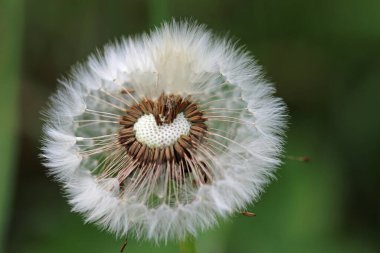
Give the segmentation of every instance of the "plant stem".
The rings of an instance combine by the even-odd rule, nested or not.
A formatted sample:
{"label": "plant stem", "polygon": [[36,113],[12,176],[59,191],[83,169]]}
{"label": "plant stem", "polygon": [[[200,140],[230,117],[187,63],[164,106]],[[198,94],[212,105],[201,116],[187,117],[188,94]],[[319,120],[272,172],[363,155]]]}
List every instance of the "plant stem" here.
{"label": "plant stem", "polygon": [[195,243],[196,241],[194,237],[190,236],[183,241],[179,243],[180,253],[196,253],[196,247]]}

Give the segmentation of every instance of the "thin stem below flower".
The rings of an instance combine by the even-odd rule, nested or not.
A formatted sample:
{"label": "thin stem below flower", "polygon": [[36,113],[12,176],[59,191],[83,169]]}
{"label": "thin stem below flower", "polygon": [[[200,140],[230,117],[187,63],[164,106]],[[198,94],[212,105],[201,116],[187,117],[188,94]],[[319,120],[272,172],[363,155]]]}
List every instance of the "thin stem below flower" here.
{"label": "thin stem below flower", "polygon": [[193,236],[189,236],[183,241],[182,241],[179,243],[180,253],[196,253],[196,244],[195,246],[196,241],[194,237]]}

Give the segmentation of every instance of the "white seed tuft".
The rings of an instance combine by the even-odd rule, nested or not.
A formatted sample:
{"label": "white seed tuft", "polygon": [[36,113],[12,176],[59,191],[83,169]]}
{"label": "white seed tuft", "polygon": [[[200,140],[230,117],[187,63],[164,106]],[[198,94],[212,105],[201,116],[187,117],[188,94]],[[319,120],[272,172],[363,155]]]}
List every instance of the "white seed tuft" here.
{"label": "white seed tuft", "polygon": [[265,80],[260,68],[249,54],[228,39],[220,39],[198,24],[174,21],[163,25],[150,33],[108,44],[101,53],[90,56],[86,62],[75,69],[67,79],[62,79],[58,91],[51,97],[44,130],[42,156],[50,174],[62,183],[74,211],[83,214],[86,221],[95,223],[119,236],[130,234],[158,242],[173,239],[179,240],[215,225],[219,219],[240,211],[253,201],[257,201],[279,164],[286,121],[286,108],[281,99],[273,96],[275,90],[272,84]]}

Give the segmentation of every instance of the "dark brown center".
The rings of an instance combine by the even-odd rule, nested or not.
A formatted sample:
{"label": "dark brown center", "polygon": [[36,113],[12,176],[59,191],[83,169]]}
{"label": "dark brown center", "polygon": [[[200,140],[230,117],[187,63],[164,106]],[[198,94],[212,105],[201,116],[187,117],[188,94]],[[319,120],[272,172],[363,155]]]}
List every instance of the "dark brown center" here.
{"label": "dark brown center", "polygon": [[[125,113],[120,120],[121,129],[119,131],[119,143],[124,146],[128,154],[137,162],[145,164],[149,163],[160,164],[169,162],[179,163],[186,158],[191,159],[200,143],[204,141],[204,137],[207,131],[207,126],[205,123],[207,119],[199,108],[197,104],[193,102],[189,96],[184,98],[180,95],[168,94],[161,94],[159,98],[155,100],[144,98],[139,102],[126,109]],[[176,117],[182,112],[191,125],[188,135],[182,135],[176,140],[174,144],[163,147],[150,147],[136,139],[134,126],[138,119],[145,115],[153,115],[157,125],[171,124]]]}

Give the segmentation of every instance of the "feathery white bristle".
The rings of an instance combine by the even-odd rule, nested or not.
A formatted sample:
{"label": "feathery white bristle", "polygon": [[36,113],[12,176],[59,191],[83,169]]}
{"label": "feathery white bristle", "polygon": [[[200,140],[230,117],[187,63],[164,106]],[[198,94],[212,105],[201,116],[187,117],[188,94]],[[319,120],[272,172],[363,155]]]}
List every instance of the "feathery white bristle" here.
{"label": "feathery white bristle", "polygon": [[[273,97],[275,90],[272,85],[264,79],[261,69],[245,50],[239,49],[228,39],[216,37],[203,26],[190,22],[173,22],[162,25],[148,35],[124,39],[106,45],[103,51],[90,56],[85,64],[76,66],[67,79],[60,80],[61,85],[56,94],[52,96],[44,130],[42,156],[51,174],[64,184],[64,189],[75,212],[82,213],[87,222],[94,222],[119,236],[125,236],[131,231],[137,238],[153,240],[157,242],[172,239],[181,240],[190,234],[195,235],[201,230],[214,226],[217,222],[218,217],[225,217],[244,208],[253,201],[257,201],[264,188],[270,180],[280,161],[286,117],[285,105],[281,99]],[[163,148],[174,144],[182,136],[188,136],[194,131],[201,131],[204,137],[201,143],[191,137],[187,145],[195,145],[185,154],[181,164],[168,160],[166,164],[157,165],[153,163],[141,165],[128,153],[134,151],[122,145],[119,136],[120,122],[129,107],[145,98],[155,100],[163,93],[190,97],[206,120],[204,130],[190,129],[190,122],[182,112],[169,124],[157,125],[153,115],[146,114],[139,116],[132,128],[138,142],[152,148],[145,157],[151,156],[154,148]],[[139,154],[140,159],[144,159],[144,154]]]}

